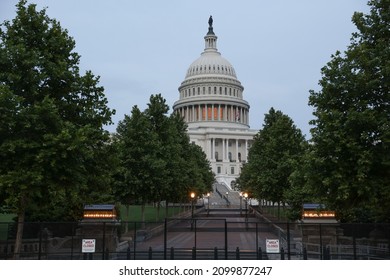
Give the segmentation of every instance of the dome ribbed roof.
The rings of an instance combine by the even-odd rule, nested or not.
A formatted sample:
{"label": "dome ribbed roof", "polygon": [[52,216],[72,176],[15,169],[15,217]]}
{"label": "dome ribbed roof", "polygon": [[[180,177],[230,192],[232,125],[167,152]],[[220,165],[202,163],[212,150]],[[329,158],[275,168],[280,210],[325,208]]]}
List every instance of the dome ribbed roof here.
{"label": "dome ribbed roof", "polygon": [[235,71],[233,67],[229,62],[229,61],[222,57],[220,53],[218,52],[216,44],[217,42],[217,37],[213,31],[212,21],[212,17],[210,17],[209,24],[209,30],[205,37],[205,47],[204,51],[199,58],[194,61],[189,67],[187,71],[185,79],[192,78],[199,75],[216,76],[222,75],[227,76],[230,78],[238,79],[237,78]]}
{"label": "dome ribbed roof", "polygon": [[209,52],[203,52],[201,56],[192,63],[187,70],[186,79],[198,75],[226,75],[237,79],[235,71],[232,65],[216,51]]}

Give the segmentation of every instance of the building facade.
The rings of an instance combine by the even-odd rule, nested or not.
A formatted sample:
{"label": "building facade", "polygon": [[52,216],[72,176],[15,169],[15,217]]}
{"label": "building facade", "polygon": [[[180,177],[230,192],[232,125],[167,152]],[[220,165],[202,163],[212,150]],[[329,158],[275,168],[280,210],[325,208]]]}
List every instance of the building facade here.
{"label": "building facade", "polygon": [[202,147],[207,156],[218,181],[232,187],[241,170],[242,164],[248,160],[248,150],[253,142],[253,138],[257,131],[251,130],[249,126],[249,103],[243,99],[244,88],[237,78],[235,70],[228,60],[222,57],[217,48],[217,37],[213,30],[213,20],[210,16],[208,32],[204,38],[205,42],[205,48],[200,57],[189,66],[184,80],[179,87],[179,100],[174,103],[173,110],[181,115],[188,125],[188,133],[191,141]]}

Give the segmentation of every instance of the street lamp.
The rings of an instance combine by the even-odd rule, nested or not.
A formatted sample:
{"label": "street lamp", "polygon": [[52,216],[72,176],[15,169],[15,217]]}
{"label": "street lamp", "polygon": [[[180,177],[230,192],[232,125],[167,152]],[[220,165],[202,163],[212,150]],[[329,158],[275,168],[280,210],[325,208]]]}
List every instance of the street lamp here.
{"label": "street lamp", "polygon": [[248,193],[244,193],[243,195],[245,200],[245,220],[247,224],[248,221]]}
{"label": "street lamp", "polygon": [[195,193],[193,192],[190,193],[191,201],[191,217],[193,220],[194,216],[194,203]]}
{"label": "street lamp", "polygon": [[242,199],[243,193],[241,192],[239,193],[240,199],[240,216],[242,216]]}
{"label": "street lamp", "polygon": [[207,215],[209,215],[210,205],[210,193],[207,193],[208,201]]}
{"label": "street lamp", "polygon": [[229,192],[226,192],[226,201],[228,207],[229,205],[229,199],[228,201]]}
{"label": "street lamp", "polygon": [[191,231],[193,228],[193,224],[194,220],[193,222],[194,216],[194,205],[195,193],[193,192],[190,193],[191,201]]}

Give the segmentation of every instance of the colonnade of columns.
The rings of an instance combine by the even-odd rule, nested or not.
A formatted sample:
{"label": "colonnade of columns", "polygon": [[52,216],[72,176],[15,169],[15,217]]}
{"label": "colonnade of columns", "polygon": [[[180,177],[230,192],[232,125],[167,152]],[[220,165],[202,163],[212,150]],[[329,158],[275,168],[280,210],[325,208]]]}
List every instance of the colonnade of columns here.
{"label": "colonnade of columns", "polygon": [[209,158],[212,162],[216,161],[229,162],[240,162],[247,161],[248,156],[249,142],[251,140],[243,139],[216,138],[208,138],[207,143],[209,154]]}
{"label": "colonnade of columns", "polygon": [[249,125],[249,112],[248,108],[236,105],[224,104],[194,104],[192,105],[187,105],[176,109],[186,122],[209,121],[219,121],[236,122],[244,124]]}

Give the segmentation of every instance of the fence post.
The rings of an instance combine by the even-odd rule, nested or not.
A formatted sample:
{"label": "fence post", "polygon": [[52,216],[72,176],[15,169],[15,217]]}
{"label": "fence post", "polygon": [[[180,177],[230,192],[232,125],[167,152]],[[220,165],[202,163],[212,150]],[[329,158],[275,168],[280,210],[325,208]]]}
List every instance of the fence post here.
{"label": "fence post", "polygon": [[133,252],[134,260],[136,260],[136,247],[137,239],[136,241],[137,226],[137,222],[134,222],[134,236],[133,247],[134,245]]}
{"label": "fence post", "polygon": [[43,229],[42,222],[40,222],[39,231],[39,245],[38,256],[38,260],[41,260],[42,246],[42,231]]}
{"label": "fence post", "polygon": [[290,237],[290,224],[291,223],[287,222],[287,247],[288,253],[287,251],[288,260],[291,260],[291,252],[290,254],[291,249],[290,242],[291,242]]}
{"label": "fence post", "polygon": [[214,260],[218,260],[218,251],[217,247],[214,247]]}
{"label": "fence post", "polygon": [[129,260],[131,259],[131,252],[130,245],[129,243],[126,254],[126,259]]}
{"label": "fence post", "polygon": [[236,249],[236,260],[239,260],[240,258],[240,251],[238,246]]}
{"label": "fence post", "polygon": [[305,246],[303,249],[303,259],[306,260],[308,259],[307,250]]}
{"label": "fence post", "polygon": [[196,247],[193,247],[192,250],[192,260],[196,260]]}
{"label": "fence post", "polygon": [[170,250],[170,259],[173,260],[174,260],[174,247],[171,247]]}
{"label": "fence post", "polygon": [[148,254],[148,259],[151,260],[152,260],[152,247],[149,247]]}
{"label": "fence post", "polygon": [[262,257],[262,250],[260,246],[258,249],[257,255],[257,259],[260,260],[264,259]]}
{"label": "fence post", "polygon": [[357,260],[357,255],[356,240],[356,224],[354,224],[353,227],[353,252],[354,260]]}
{"label": "fence post", "polygon": [[323,248],[322,241],[322,228],[321,224],[319,224],[319,228],[320,244],[320,248],[319,246],[320,250],[320,260],[323,260],[323,253],[322,246]]}
{"label": "fence post", "polygon": [[110,249],[106,248],[105,253],[105,257],[104,258],[105,260],[109,260],[109,250]]}
{"label": "fence post", "polygon": [[285,259],[285,255],[283,247],[282,247],[280,251],[281,256],[281,260],[284,260]]}
{"label": "fence post", "polygon": [[227,222],[225,218],[225,260],[229,259],[228,258],[228,247],[227,232]]}
{"label": "fence post", "polygon": [[167,258],[167,218],[165,218],[164,225],[164,260],[168,259]]}
{"label": "fence post", "polygon": [[105,236],[106,226],[106,222],[103,222],[103,233],[102,248],[102,258],[104,261],[105,257],[105,250],[106,252],[105,248],[106,250],[105,245]]}

